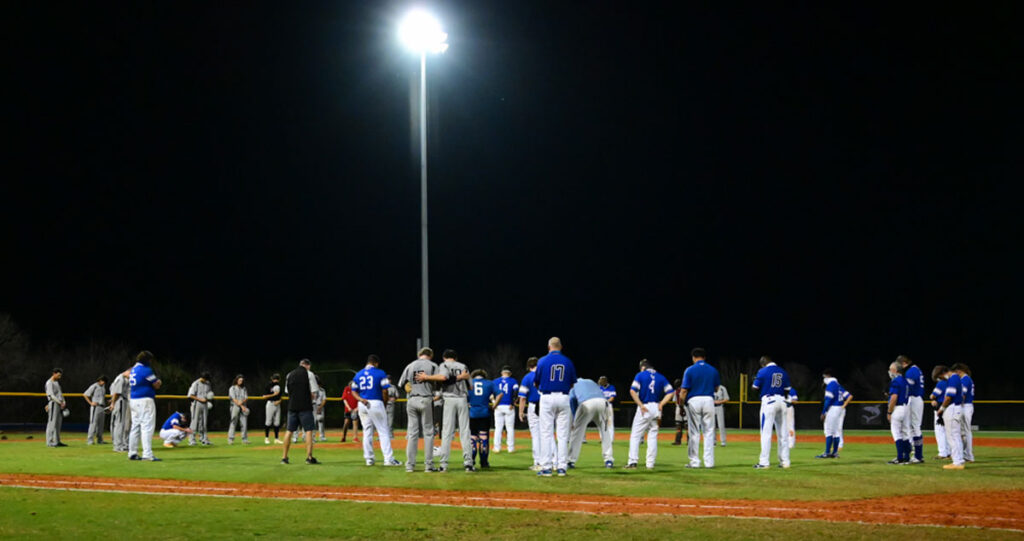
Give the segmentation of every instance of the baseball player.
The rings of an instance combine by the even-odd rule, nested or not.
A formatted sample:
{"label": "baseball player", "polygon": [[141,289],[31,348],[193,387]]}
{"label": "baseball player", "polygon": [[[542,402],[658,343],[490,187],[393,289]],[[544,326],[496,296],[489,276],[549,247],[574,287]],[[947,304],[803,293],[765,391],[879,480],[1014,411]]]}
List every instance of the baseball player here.
{"label": "baseball player", "polygon": [[786,419],[788,430],[788,440],[790,449],[794,448],[796,440],[795,435],[795,406],[798,402],[798,396],[795,388],[791,387],[786,402]]}
{"label": "baseball player", "polygon": [[326,431],[326,418],[324,410],[326,405],[327,393],[318,375],[316,378],[317,386],[317,395],[314,401],[314,417],[319,435],[319,442],[327,442]]}
{"label": "baseball player", "polygon": [[473,463],[467,471],[475,471],[476,457],[480,456],[480,468],[490,468],[489,461],[489,437],[492,409],[502,398],[502,392],[489,380],[485,370],[477,369],[472,372],[468,400],[471,436],[473,449]]}
{"label": "baseball player", "polygon": [[434,432],[433,411],[433,383],[415,381],[416,374],[436,375],[438,371],[437,365],[432,361],[433,351],[429,348],[422,348],[418,354],[418,358],[404,368],[398,384],[407,390],[407,428],[406,471],[410,473],[415,470],[419,441],[422,437],[424,444],[425,472],[436,472],[433,461],[434,450],[433,441]]}
{"label": "baseball player", "polygon": [[248,395],[247,390],[244,386],[244,376],[240,374],[235,376],[232,386],[229,389],[228,397],[231,402],[230,409],[230,419],[228,433],[228,444],[233,445],[237,425],[240,428],[243,444],[249,444],[247,429],[248,422],[248,418],[250,411],[247,405]]}
{"label": "baseball player", "polygon": [[943,365],[934,366],[931,376],[932,380],[936,383],[930,395],[930,399],[933,410],[933,424],[938,453],[935,458],[939,460],[947,460],[950,456],[950,451],[945,429],[942,418],[938,411],[939,406],[944,399],[947,383],[945,377],[947,371],[947,367]]}
{"label": "baseball player", "polygon": [[689,468],[700,468],[701,460],[698,447],[703,436],[703,462],[705,468],[714,468],[714,442],[715,413],[714,394],[721,384],[719,371],[706,362],[706,352],[701,348],[695,348],[690,352],[693,364],[684,371],[682,385],[679,393],[680,399],[687,411],[688,425],[688,442]]}
{"label": "baseball player", "polygon": [[458,426],[463,455],[463,466],[467,472],[475,471],[472,451],[468,403],[467,399],[468,389],[467,380],[471,377],[468,368],[463,363],[459,362],[455,350],[447,349],[442,354],[443,361],[436,375],[416,374],[415,378],[417,382],[432,381],[441,383],[443,403],[442,435],[440,453],[440,472],[447,472],[452,442]]}
{"label": "baseball player", "polygon": [[90,407],[90,421],[87,436],[87,445],[98,444],[104,444],[103,437],[106,410],[105,403],[106,387],[108,379],[105,375],[101,375],[84,393],[84,398]]}
{"label": "baseball player", "polygon": [[815,458],[837,458],[839,453],[843,419],[843,411],[852,398],[840,385],[835,377],[833,378],[831,369],[826,369],[823,373],[823,380],[826,387],[822,411],[820,417],[824,424],[824,431],[826,438],[826,451]]}
{"label": "baseball player", "polygon": [[494,443],[494,453],[500,452],[503,431],[505,432],[508,452],[513,453],[515,449],[515,438],[514,434],[515,416],[513,405],[514,398],[518,396],[519,384],[512,376],[511,366],[503,366],[501,370],[501,377],[492,382],[501,394],[501,398],[494,411],[495,432]]}
{"label": "baseball player", "polygon": [[646,468],[654,469],[658,448],[657,437],[662,411],[665,404],[676,396],[673,387],[663,375],[656,371],[650,361],[644,359],[639,362],[639,371],[635,376],[630,388],[630,394],[637,407],[632,426],[628,458],[626,469],[637,469],[639,458],[639,448],[645,434],[647,447],[646,460]]}
{"label": "baseball player", "polygon": [[279,432],[281,424],[281,414],[282,392],[280,384],[281,375],[276,373],[272,375],[271,380],[265,390],[265,394],[261,396],[265,401],[265,444],[270,444],[269,434],[272,426],[275,434],[274,444],[282,444]]}
{"label": "baseball player", "polygon": [[130,388],[128,378],[129,370],[116,375],[110,385],[111,402],[107,410],[111,412],[111,434],[114,452],[128,452],[128,437],[131,426],[131,421],[129,403],[129,396]]}
{"label": "baseball player", "polygon": [[719,385],[714,394],[715,413],[716,425],[719,436],[719,443],[724,447],[727,442],[725,424],[724,404],[730,400],[730,396],[725,385]]}
{"label": "baseball player", "polygon": [[683,402],[679,398],[678,392],[682,384],[682,378],[673,381],[673,386],[676,391],[676,396],[674,402],[675,408],[674,416],[676,432],[674,441],[671,445],[676,446],[680,446],[682,442],[682,437],[687,420],[685,406]]}
{"label": "baseball player", "polygon": [[574,468],[581,451],[583,438],[588,424],[593,421],[598,428],[605,468],[614,468],[614,460],[612,446],[613,434],[607,430],[607,400],[599,385],[592,380],[580,377],[569,393],[570,399],[570,406],[575,410],[568,462],[569,468]]}
{"label": "baseball player", "polygon": [[[400,397],[399,394],[398,386],[392,384],[386,391],[389,398],[386,404],[386,410],[389,433],[394,440],[394,409],[396,401]],[[390,382],[391,376],[387,375]]]}
{"label": "baseball player", "polygon": [[889,397],[887,409],[887,418],[891,424],[891,430],[897,450],[897,457],[887,464],[910,464],[912,447],[911,440],[910,417],[907,404],[908,398],[909,386],[903,374],[904,369],[902,363],[897,361],[890,364],[888,373],[891,381],[889,389]]}
{"label": "baseball player", "polygon": [[923,417],[924,405],[923,401],[925,380],[923,374],[910,358],[904,355],[899,355],[896,360],[903,367],[903,376],[908,386],[908,401],[907,405],[908,417],[914,452],[914,456],[911,460],[912,463],[920,463],[924,462],[923,438],[921,429]]}
{"label": "baseball player", "polygon": [[780,468],[790,468],[789,444],[785,424],[786,396],[791,388],[790,380],[787,372],[775,364],[769,356],[761,356],[759,363],[761,367],[754,379],[752,387],[759,392],[761,401],[760,414],[760,428],[761,448],[759,462],[754,465],[754,469],[765,469],[770,467],[770,456],[773,428],[777,439],[777,451]]}
{"label": "baseball player", "polygon": [[61,441],[60,436],[64,414],[67,408],[59,382],[62,376],[62,369],[58,368],[54,368],[50,378],[46,381],[44,388],[48,402],[46,407],[44,408],[48,415],[46,431],[46,438],[47,446],[52,447],[64,447],[68,446]]}
{"label": "baseball player", "polygon": [[961,427],[961,432],[964,448],[964,461],[974,463],[973,444],[973,430],[972,426],[974,407],[973,403],[975,388],[969,367],[963,363],[956,363],[952,367],[960,377],[963,396],[962,413],[963,421]]}
{"label": "baseball player", "polygon": [[852,394],[847,391],[842,385],[839,386],[840,396],[840,402],[842,402],[843,406],[841,410],[838,426],[839,433],[838,440],[838,446],[834,458],[839,458],[841,452],[844,447],[845,418],[847,413],[847,406],[852,399]]}
{"label": "baseball player", "polygon": [[347,438],[347,433],[350,426],[353,428],[354,436],[354,442],[359,442],[358,433],[360,429],[359,423],[358,402],[352,392],[352,390],[355,386],[354,381],[350,381],[346,386],[342,394],[342,400],[345,410],[345,420],[343,426],[343,436],[340,442],[345,442]]}
{"label": "baseball player", "polygon": [[164,423],[159,433],[159,437],[163,440],[163,446],[167,448],[172,448],[177,446],[188,434],[192,432],[190,428],[184,425],[188,420],[186,415],[175,411]]}
{"label": "baseball player", "polygon": [[203,372],[198,379],[192,383],[187,394],[191,402],[191,431],[188,437],[190,447],[194,446],[198,437],[199,443],[205,446],[212,445],[208,438],[207,427],[208,413],[211,405],[210,397],[212,390],[209,372]]}
{"label": "baseball player", "polygon": [[614,438],[614,409],[613,404],[617,396],[616,389],[609,381],[606,376],[602,376],[598,379],[598,383],[607,401],[606,412],[606,417],[607,425],[605,429],[610,435],[610,437]]}
{"label": "baseball player", "polygon": [[376,432],[384,459],[383,466],[400,466],[402,463],[394,458],[391,443],[390,431],[387,425],[385,402],[388,398],[386,390],[390,385],[387,375],[379,368],[380,358],[372,353],[368,357],[366,367],[357,373],[354,380],[356,386],[353,390],[353,394],[359,403],[360,416],[363,420],[363,445],[364,457],[368,466],[374,465],[373,437]]}
{"label": "baseball player", "polygon": [[531,437],[531,444],[534,465],[529,468],[534,471],[540,471],[541,455],[540,433],[539,428],[537,410],[540,395],[534,383],[536,368],[538,357],[530,357],[526,364],[528,371],[522,380],[519,389],[519,418],[521,422],[527,422]]}
{"label": "baseball player", "polygon": [[557,476],[567,475],[569,440],[572,417],[568,393],[578,380],[573,362],[562,353],[562,341],[557,337],[551,337],[548,342],[548,354],[539,359],[533,384],[540,391],[539,414],[542,464],[538,476],[548,477],[552,476],[552,469],[557,468]]}
{"label": "baseball player", "polygon": [[942,404],[938,407],[938,412],[942,417],[945,428],[947,441],[949,445],[952,463],[944,465],[943,469],[956,470],[964,470],[963,442],[961,433],[963,420],[962,410],[963,396],[962,382],[958,372],[947,368],[945,373],[947,384]]}
{"label": "baseball player", "polygon": [[[130,393],[130,405],[132,421],[128,444],[128,460],[160,461],[152,453],[152,440],[155,427],[155,416],[156,412],[155,401],[156,391],[161,387],[162,383],[150,366],[155,357],[148,351],[142,351],[136,355],[136,364],[132,367],[129,375]],[[141,441],[142,457],[137,453]]]}

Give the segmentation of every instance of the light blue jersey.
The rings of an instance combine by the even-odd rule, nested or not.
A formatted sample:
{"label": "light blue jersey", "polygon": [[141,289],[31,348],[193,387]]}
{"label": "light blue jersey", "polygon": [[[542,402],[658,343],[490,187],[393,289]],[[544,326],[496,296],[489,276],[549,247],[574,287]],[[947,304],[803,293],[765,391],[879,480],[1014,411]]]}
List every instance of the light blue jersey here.
{"label": "light blue jersey", "polygon": [[647,369],[637,373],[631,385],[631,389],[637,391],[641,403],[658,403],[668,394],[673,392],[673,387],[664,376],[653,369]]}
{"label": "light blue jersey", "polygon": [[512,405],[514,397],[518,395],[519,386],[518,382],[512,377],[502,377],[492,381],[495,387],[501,394],[501,399],[498,405]]}
{"label": "light blue jersey", "polygon": [[382,400],[383,392],[391,386],[386,374],[383,370],[372,366],[367,366],[356,374],[353,381],[353,385],[358,392],[361,398],[368,400]]}
{"label": "light blue jersey", "polygon": [[595,398],[605,399],[603,392],[595,381],[584,378],[579,378],[569,394],[570,398],[570,405],[574,411],[579,404]]}
{"label": "light blue jersey", "polygon": [[785,396],[791,388],[790,380],[787,372],[773,363],[770,363],[760,369],[757,374],[752,385],[753,388],[758,390],[761,398],[774,395]]}

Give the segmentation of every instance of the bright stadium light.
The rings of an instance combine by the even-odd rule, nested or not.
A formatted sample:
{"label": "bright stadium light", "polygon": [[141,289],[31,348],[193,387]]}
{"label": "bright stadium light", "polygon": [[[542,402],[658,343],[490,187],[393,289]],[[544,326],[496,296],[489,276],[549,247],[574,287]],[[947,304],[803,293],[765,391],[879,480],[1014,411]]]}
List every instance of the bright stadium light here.
{"label": "bright stadium light", "polygon": [[399,27],[399,37],[403,44],[411,51],[422,54],[427,53],[442,53],[447,50],[448,46],[446,42],[448,35],[442,31],[440,23],[437,19],[425,11],[421,10],[414,10],[406,15]]}

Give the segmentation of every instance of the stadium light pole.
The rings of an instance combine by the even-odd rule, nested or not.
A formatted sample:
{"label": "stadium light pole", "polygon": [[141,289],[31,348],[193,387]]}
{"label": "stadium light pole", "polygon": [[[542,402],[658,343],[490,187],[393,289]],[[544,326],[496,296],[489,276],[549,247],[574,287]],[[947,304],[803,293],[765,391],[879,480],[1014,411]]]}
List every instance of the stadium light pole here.
{"label": "stadium light pole", "polygon": [[422,312],[421,319],[422,327],[418,348],[429,346],[429,284],[428,261],[428,218],[427,195],[427,138],[426,115],[426,58],[428,53],[439,54],[447,50],[447,34],[443,32],[439,21],[426,11],[417,9],[408,13],[399,26],[399,38],[408,50],[420,54],[420,147],[421,169],[421,306]]}

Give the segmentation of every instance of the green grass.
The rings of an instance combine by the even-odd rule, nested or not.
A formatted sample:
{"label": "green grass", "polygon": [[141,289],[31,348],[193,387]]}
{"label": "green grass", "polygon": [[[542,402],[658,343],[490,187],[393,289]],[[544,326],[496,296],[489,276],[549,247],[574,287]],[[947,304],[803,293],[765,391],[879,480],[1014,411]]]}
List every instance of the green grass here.
{"label": "green grass", "polygon": [[655,516],[635,517],[507,510],[442,508],[413,505],[205,498],[199,503],[196,497],[90,493],[0,487],[0,539],[108,539],[121,537],[173,539],[278,538],[418,539],[549,539],[556,535],[559,539],[737,539],[790,541],[794,539],[955,539],[959,541],[1005,539],[1024,539],[1024,533],[972,529],[873,525],[803,521]]}
{"label": "green grass", "polygon": [[[804,434],[792,454],[792,469],[752,470],[760,449],[757,443],[733,441],[726,448],[716,447],[716,469],[685,470],[685,447],[674,447],[661,442],[657,470],[623,471],[628,447],[625,441],[615,442],[616,470],[603,469],[596,435],[584,447],[578,468],[565,478],[537,478],[530,470],[529,440],[520,437],[515,454],[492,454],[492,470],[473,475],[456,470],[444,475],[406,474],[403,468],[365,467],[359,449],[323,448],[314,452],[324,465],[311,467],[302,464],[303,450],[292,449],[293,465],[279,465],[280,447],[261,444],[226,446],[223,434],[214,434],[214,447],[155,448],[161,463],[128,462],[123,454],[113,453],[108,446],[85,446],[81,435],[68,435],[69,448],[47,449],[39,436],[25,442],[20,435],[9,435],[11,440],[0,443],[0,472],[270,483],[288,483],[341,486],[375,486],[461,490],[506,490],[647,497],[690,497],[736,499],[832,500],[968,490],[1024,489],[1024,449],[977,447],[978,462],[959,472],[942,471],[940,463],[931,461],[919,466],[889,466],[884,463],[896,453],[891,445],[848,444],[839,460],[816,460],[813,455],[821,452],[816,435]],[[404,460],[404,440],[398,439],[398,458]],[[944,482],[955,475],[958,483]],[[929,457],[934,454],[934,447],[926,449]]]}

